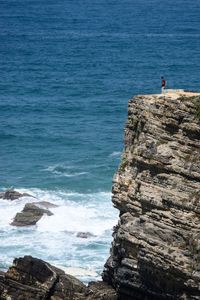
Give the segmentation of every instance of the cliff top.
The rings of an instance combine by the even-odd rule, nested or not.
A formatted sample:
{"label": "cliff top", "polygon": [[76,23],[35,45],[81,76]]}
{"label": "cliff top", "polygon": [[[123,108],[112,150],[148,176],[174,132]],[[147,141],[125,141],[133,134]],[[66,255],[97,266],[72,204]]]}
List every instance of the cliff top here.
{"label": "cliff top", "polygon": [[189,91],[181,89],[166,89],[165,94],[160,94],[162,93],[156,94],[150,94],[142,95],[142,96],[150,98],[151,96],[155,98],[165,97],[170,98],[173,100],[177,99],[181,97],[193,97],[200,96],[200,92]]}

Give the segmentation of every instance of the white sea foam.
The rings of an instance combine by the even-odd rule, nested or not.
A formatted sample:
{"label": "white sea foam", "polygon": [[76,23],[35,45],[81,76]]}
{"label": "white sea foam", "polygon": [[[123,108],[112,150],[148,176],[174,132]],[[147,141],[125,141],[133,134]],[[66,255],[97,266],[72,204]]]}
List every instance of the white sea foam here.
{"label": "white sea foam", "polygon": [[28,193],[34,196],[36,198],[28,197],[24,197],[14,201],[4,200],[0,201],[0,212],[1,216],[0,223],[0,229],[10,224],[16,213],[21,211],[26,203],[41,201],[48,201],[54,204],[58,205],[58,207],[49,209],[55,214],[51,217],[45,216],[37,223],[37,230],[42,231],[49,231],[56,232],[60,231],[81,232],[90,232],[96,235],[101,235],[106,230],[111,229],[116,221],[116,212],[113,208],[110,200],[111,194],[103,192],[87,194],[83,194],[71,192],[57,191],[46,191],[38,189],[18,189],[19,192],[24,193]]}
{"label": "white sea foam", "polygon": [[75,204],[69,202],[69,203],[64,206],[59,207],[52,210],[54,214],[51,218],[44,216],[38,223],[38,230],[43,231],[49,231],[56,232],[60,231],[79,232],[90,232],[95,235],[101,235],[106,229],[111,229],[114,224],[113,220],[110,217],[108,213],[106,217],[106,213],[104,210],[100,211],[98,209]]}
{"label": "white sea foam", "polygon": [[75,177],[84,175],[88,174],[88,172],[82,171],[79,172],[75,171],[75,167],[74,166],[70,166],[63,164],[56,164],[51,166],[50,166],[45,169],[43,169],[43,171],[47,171],[53,174],[62,177]]}
{"label": "white sea foam", "polygon": [[[26,192],[37,198],[25,197],[13,201],[3,200],[0,201],[0,237],[1,241],[0,248],[1,257],[0,264],[4,269],[11,263],[13,258],[29,254],[46,260],[53,264],[58,264],[64,267],[82,268],[94,270],[100,275],[103,267],[102,263],[108,255],[110,245],[112,228],[117,222],[117,211],[112,207],[111,198],[111,193],[107,192],[88,193],[84,194],[62,190],[58,191],[49,191],[37,189],[27,189],[19,188],[18,191],[22,193]],[[48,201],[59,206],[55,208],[50,208],[54,215],[50,216],[43,216],[41,220],[34,226],[23,228],[12,227],[10,224],[16,213],[21,211],[27,202],[35,202],[38,201]],[[87,238],[76,237],[78,232],[88,232],[92,234]],[[86,281],[91,280],[90,275],[83,272],[79,278]]]}
{"label": "white sea foam", "polygon": [[94,271],[96,270],[90,269],[81,268],[69,267],[65,267],[58,265],[56,266],[64,271],[64,272],[73,276],[84,276],[97,277],[99,276],[97,272]]}

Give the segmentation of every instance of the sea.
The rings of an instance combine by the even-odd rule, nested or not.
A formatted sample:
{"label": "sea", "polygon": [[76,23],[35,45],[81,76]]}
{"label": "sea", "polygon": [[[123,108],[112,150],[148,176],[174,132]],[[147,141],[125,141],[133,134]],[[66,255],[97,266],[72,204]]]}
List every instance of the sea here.
{"label": "sea", "polygon": [[[166,77],[168,88],[181,88],[196,91],[200,90],[200,0],[170,0],[166,1],[152,0],[0,0],[0,192],[12,187],[20,192],[26,192],[37,198],[24,197],[14,201],[0,200],[0,269],[5,270],[11,265],[14,258],[29,255],[43,259],[66,270],[70,270],[84,282],[99,279],[111,246],[113,226],[117,225],[119,212],[113,207],[111,200],[112,178],[118,167],[123,146],[124,127],[126,122],[128,101],[133,95],[160,92],[160,76]],[[35,201],[48,201],[59,206],[52,209],[54,216],[44,216],[35,226],[25,227],[15,227],[10,225],[16,213],[21,211],[25,204]],[[87,238],[79,237],[80,232],[89,233]]]}

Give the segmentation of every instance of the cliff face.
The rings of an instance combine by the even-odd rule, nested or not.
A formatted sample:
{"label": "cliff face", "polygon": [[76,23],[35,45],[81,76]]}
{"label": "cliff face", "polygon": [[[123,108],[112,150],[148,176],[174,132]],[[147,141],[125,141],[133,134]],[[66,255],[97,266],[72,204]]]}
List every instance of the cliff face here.
{"label": "cliff face", "polygon": [[111,255],[106,264],[103,276],[104,280],[112,284],[118,291],[121,299],[200,299],[200,126],[198,114],[200,103],[200,96],[187,94],[183,95],[172,95],[174,97],[157,95],[138,96],[130,100],[128,110],[128,119],[125,130],[125,147],[122,157],[121,164],[113,180],[113,202],[120,212],[120,220],[113,233],[114,238],[111,251]]}

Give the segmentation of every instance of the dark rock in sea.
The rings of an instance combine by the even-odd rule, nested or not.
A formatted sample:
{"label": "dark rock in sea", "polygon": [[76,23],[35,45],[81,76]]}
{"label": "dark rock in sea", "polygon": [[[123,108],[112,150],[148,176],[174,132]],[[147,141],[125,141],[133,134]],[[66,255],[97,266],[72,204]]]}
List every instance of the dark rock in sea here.
{"label": "dark rock in sea", "polygon": [[53,215],[53,213],[47,209],[43,208],[42,207],[41,202],[36,203],[36,202],[32,203],[26,203],[23,209],[22,212],[16,214],[16,215],[11,225],[16,226],[26,226],[35,225],[41,218],[44,214],[47,214],[49,216]]}
{"label": "dark rock in sea", "polygon": [[5,192],[1,192],[0,195],[0,199],[7,200],[15,200],[22,197],[31,197],[35,198],[35,197],[27,193],[21,193],[11,189],[7,190]]}
{"label": "dark rock in sea", "polygon": [[44,300],[98,300],[115,300],[117,299],[115,291],[110,286],[105,283],[92,283],[88,287],[74,277],[65,273],[64,271],[53,266],[48,263],[36,258],[28,256],[14,260],[13,264],[6,273],[0,274],[0,300]]}
{"label": "dark rock in sea", "polygon": [[84,238],[85,239],[93,237],[94,237],[96,236],[89,232],[78,232],[76,236],[80,238]]}

